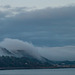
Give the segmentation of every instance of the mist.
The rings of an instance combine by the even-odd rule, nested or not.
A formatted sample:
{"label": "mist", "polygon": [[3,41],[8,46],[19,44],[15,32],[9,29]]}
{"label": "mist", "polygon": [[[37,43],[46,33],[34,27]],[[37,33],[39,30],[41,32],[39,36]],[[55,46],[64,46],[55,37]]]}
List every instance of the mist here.
{"label": "mist", "polygon": [[75,61],[75,46],[65,46],[63,47],[39,47],[38,49],[41,55],[51,60],[62,61],[66,61],[67,60],[71,61]]}
{"label": "mist", "polygon": [[24,42],[20,40],[16,39],[6,38],[4,40],[0,42],[0,46],[5,48],[9,50],[10,52],[20,50],[24,50],[25,52],[26,53],[30,55],[40,59],[40,56],[36,47],[34,47],[34,45],[32,43]]}
{"label": "mist", "polygon": [[27,42],[17,39],[5,38],[4,40],[0,42],[0,46],[5,48],[9,50],[10,51],[23,50],[25,50],[25,52],[35,57],[40,59],[41,57],[42,56],[48,58],[50,60],[54,60],[59,61],[60,60],[61,61],[66,60],[75,61],[75,46],[70,46],[56,47],[47,47],[43,46],[45,47],[40,47],[36,46],[29,42]]}

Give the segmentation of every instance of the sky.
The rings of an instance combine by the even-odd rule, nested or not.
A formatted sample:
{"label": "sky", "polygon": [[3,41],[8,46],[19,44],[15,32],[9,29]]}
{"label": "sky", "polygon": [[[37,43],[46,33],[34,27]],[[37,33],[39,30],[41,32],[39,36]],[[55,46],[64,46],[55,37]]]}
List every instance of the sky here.
{"label": "sky", "polygon": [[0,41],[1,41],[6,38],[20,39],[21,40],[30,42],[34,44],[34,45],[41,46],[58,47],[62,46],[75,45],[75,9],[74,11],[75,7],[74,5],[72,6],[56,7],[54,8],[48,7],[41,9],[35,9],[28,7],[13,7],[9,5],[4,5],[6,6],[0,6],[0,33],[1,31],[0,36]]}
{"label": "sky", "polygon": [[75,1],[73,0],[0,0],[0,5],[6,5],[17,6],[21,7],[20,6],[32,7],[39,8],[52,7],[58,7],[62,6],[71,5],[75,4]]}
{"label": "sky", "polygon": [[[43,54],[45,55],[48,57],[50,56],[51,57],[48,53],[49,50],[50,50],[50,52],[52,52],[51,50],[54,50],[53,53],[55,53],[55,55],[58,55],[58,53],[59,51],[58,51],[58,48],[60,50],[61,49],[62,51],[60,52],[62,54],[61,52],[63,51],[64,54],[66,52],[65,56],[67,55],[67,52],[69,52],[68,55],[71,53],[72,56],[72,53],[73,53],[75,47],[75,1],[74,0],[0,0],[0,42],[4,41],[4,39],[9,38],[9,39],[13,40],[13,39],[18,39],[18,40],[21,40],[25,42],[25,41],[29,43],[32,43],[33,45],[37,47],[42,47],[39,50],[42,49],[42,50],[40,51],[42,53],[41,51],[44,50],[44,53]],[[71,49],[73,49],[71,52],[68,51],[69,47],[71,51]],[[57,51],[55,52],[55,50]],[[47,51],[47,53],[45,51]],[[44,54],[45,52],[46,54]],[[48,54],[49,56],[47,56]],[[72,58],[71,56],[70,58]],[[60,55],[58,56],[59,57]],[[43,49],[43,48],[45,48]],[[3,45],[2,45],[3,46]],[[47,48],[48,47],[48,48]],[[48,51],[47,50],[48,50]],[[74,56],[73,56],[74,57]],[[63,58],[63,57],[62,57]]]}

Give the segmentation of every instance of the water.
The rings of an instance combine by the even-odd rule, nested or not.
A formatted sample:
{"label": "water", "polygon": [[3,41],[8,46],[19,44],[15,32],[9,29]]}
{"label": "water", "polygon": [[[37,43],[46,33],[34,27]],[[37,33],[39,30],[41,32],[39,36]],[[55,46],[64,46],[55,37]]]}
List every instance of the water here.
{"label": "water", "polygon": [[75,69],[33,69],[25,70],[27,69],[23,70],[0,70],[0,75],[75,75]]}

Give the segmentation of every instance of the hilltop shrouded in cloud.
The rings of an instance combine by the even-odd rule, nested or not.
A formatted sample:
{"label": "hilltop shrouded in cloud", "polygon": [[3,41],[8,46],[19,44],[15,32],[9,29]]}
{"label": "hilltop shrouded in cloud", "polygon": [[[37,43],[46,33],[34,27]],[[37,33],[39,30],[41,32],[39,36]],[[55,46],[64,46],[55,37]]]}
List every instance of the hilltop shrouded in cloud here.
{"label": "hilltop shrouded in cloud", "polygon": [[[29,54],[40,58],[40,56],[46,57],[47,58],[51,60],[75,60],[74,58],[75,56],[75,25],[75,6],[70,6],[58,7],[52,8],[50,7],[42,9],[34,9],[26,7],[12,7],[8,5],[9,6],[1,6],[0,9],[0,40],[0,46],[1,46],[7,49],[11,52],[13,50],[24,50]],[[8,37],[9,38],[5,39],[4,38]],[[11,38],[16,38],[14,39],[9,39]],[[4,39],[3,42],[2,39]],[[21,40],[18,40],[19,39]],[[26,41],[28,42],[25,42]],[[30,42],[32,43],[29,43]]]}
{"label": "hilltop shrouded in cloud", "polygon": [[64,60],[68,60],[72,61],[75,60],[75,46],[71,46],[57,47],[37,47],[30,43],[26,42],[16,39],[7,38],[5,39],[1,42],[0,41],[0,46],[1,46],[9,50],[9,52],[11,52],[15,50],[15,51],[20,50],[24,50],[26,54],[27,52],[28,54],[33,56],[39,59],[41,59],[41,56],[48,58],[50,60],[62,60],[60,61]]}
{"label": "hilltop shrouded in cloud", "polygon": [[[13,52],[14,50],[14,52],[18,50],[20,51],[20,50],[24,52],[29,55],[36,57],[40,59],[41,58],[38,52],[36,47],[34,47],[31,43],[20,41],[22,40],[14,39],[7,38],[5,39],[1,42],[0,41],[0,46],[4,48],[5,48],[11,52]],[[18,53],[18,55],[19,55],[19,54]]]}

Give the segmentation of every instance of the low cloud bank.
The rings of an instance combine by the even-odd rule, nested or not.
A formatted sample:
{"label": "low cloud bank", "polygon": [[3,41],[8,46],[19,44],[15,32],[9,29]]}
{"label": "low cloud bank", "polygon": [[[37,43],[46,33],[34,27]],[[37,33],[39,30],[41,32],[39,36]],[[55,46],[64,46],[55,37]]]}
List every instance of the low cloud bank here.
{"label": "low cloud bank", "polygon": [[40,58],[40,56],[37,49],[33,44],[26,42],[20,41],[22,40],[15,39],[5,38],[1,43],[0,41],[0,46],[5,48],[9,50],[11,53],[11,51],[20,50],[25,50],[26,53],[30,55],[34,56],[38,58]]}
{"label": "low cloud bank", "polygon": [[37,47],[35,46],[31,43],[25,42],[17,39],[5,38],[4,40],[0,42],[0,46],[1,46],[8,49],[9,51],[14,50],[24,50],[29,54],[38,58],[40,58],[42,56],[47,58],[51,60],[72,60],[70,61],[75,60],[75,46],[71,46],[57,47]]}

